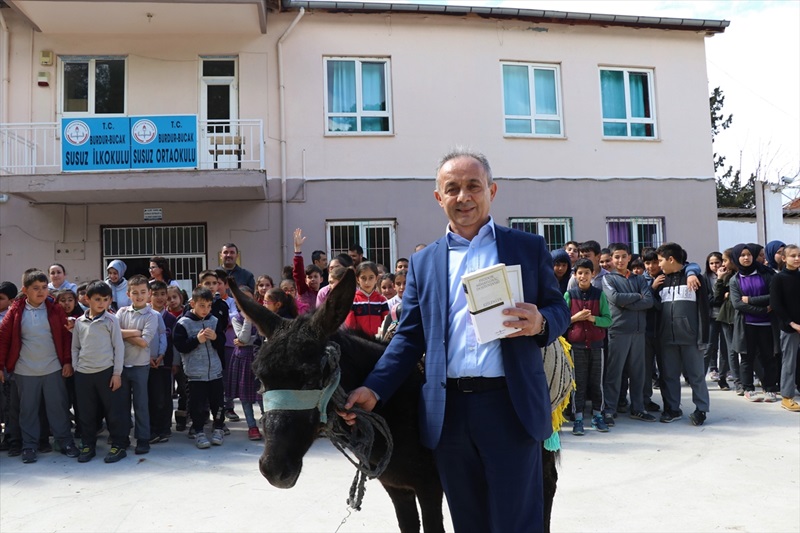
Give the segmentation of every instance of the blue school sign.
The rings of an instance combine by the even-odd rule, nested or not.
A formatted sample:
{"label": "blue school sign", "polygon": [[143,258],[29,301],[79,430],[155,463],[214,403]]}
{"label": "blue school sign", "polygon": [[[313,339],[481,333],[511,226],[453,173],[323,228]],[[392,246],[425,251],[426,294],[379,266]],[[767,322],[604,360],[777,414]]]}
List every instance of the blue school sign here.
{"label": "blue school sign", "polygon": [[62,119],[62,172],[154,169],[197,168],[197,117],[193,115],[176,116],[158,116],[107,118]]}

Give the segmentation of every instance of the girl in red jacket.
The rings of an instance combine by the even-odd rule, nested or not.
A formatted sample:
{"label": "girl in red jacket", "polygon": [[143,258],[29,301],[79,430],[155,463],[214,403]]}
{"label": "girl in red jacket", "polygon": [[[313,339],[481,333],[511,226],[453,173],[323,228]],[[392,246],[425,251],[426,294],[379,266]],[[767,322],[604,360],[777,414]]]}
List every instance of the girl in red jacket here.
{"label": "girl in red jacket", "polygon": [[353,330],[359,330],[370,336],[376,336],[385,318],[389,312],[388,304],[386,298],[376,289],[378,276],[377,266],[374,262],[363,261],[356,268],[356,274],[358,286],[355,294],[352,308],[345,321],[345,326]]}

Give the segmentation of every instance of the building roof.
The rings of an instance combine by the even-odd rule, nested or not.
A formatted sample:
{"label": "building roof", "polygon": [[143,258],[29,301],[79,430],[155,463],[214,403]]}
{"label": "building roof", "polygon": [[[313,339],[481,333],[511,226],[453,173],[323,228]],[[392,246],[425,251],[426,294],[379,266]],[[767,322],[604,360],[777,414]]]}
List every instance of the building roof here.
{"label": "building roof", "polygon": [[[743,218],[756,219],[756,210],[752,208],[718,208],[718,219],[736,219]],[[783,210],[783,219],[800,219],[800,208],[793,208],[786,206]]]}
{"label": "building roof", "polygon": [[709,35],[724,32],[731,22],[724,20],[715,20],[604,14],[530,9],[506,7],[443,5],[423,3],[413,3],[349,2],[333,0],[279,0],[281,11],[297,10],[301,8],[333,12],[354,13],[405,13],[438,14],[460,16],[472,14],[488,18],[500,18],[520,20],[541,23],[553,23],[574,25],[617,26],[704,32]]}

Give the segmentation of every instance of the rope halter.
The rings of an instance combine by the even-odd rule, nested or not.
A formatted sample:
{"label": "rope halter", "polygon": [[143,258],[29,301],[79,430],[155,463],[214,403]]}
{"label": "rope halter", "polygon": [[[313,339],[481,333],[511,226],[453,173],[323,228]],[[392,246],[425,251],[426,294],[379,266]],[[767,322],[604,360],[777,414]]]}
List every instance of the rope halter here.
{"label": "rope halter", "polygon": [[263,393],[263,397],[265,412],[272,410],[301,410],[318,409],[321,423],[327,424],[328,420],[327,413],[327,406],[340,383],[341,371],[339,366],[340,348],[336,342],[329,342],[325,348],[325,355],[321,360],[321,366],[323,370],[327,367],[330,371],[328,380],[321,389],[301,390],[290,390],[286,389],[270,390]]}

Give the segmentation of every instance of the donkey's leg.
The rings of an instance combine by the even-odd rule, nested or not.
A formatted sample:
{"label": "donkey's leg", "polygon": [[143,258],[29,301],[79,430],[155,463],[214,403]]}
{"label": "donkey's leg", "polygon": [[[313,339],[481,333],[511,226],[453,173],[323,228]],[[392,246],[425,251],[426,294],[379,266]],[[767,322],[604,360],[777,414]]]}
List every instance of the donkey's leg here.
{"label": "donkey's leg", "polygon": [[543,493],[544,497],[543,508],[543,529],[544,533],[549,533],[552,507],[554,498],[556,492],[558,475],[556,464],[557,456],[557,452],[552,452],[543,448],[542,453],[543,481]]}
{"label": "donkey's leg", "polygon": [[383,485],[389,495],[395,508],[396,515],[401,533],[419,533],[420,529],[420,524],[415,495],[413,491],[409,489],[405,489]]}
{"label": "donkey's leg", "polygon": [[443,500],[443,491],[438,476],[432,476],[432,479],[427,479],[416,488],[416,495],[419,502],[422,514],[423,530],[426,533],[444,533],[443,516],[442,510]]}

